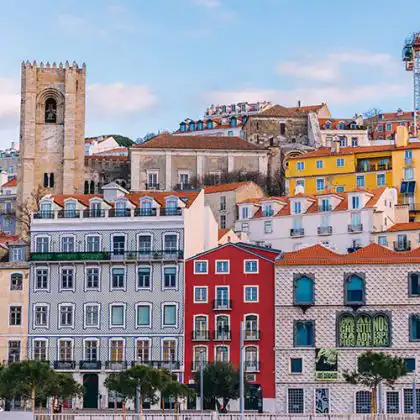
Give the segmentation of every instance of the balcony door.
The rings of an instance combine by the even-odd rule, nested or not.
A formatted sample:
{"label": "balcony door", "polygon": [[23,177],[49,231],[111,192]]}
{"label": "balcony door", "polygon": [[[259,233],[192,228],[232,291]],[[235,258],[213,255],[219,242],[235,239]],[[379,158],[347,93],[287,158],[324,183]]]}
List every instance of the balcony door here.
{"label": "balcony door", "polygon": [[112,251],[114,256],[123,256],[125,251],[125,236],[123,235],[118,235],[112,237]]}
{"label": "balcony door", "polygon": [[220,340],[224,340],[229,339],[229,317],[225,315],[221,315],[217,317],[216,322],[216,339]]}
{"label": "balcony door", "polygon": [[216,304],[218,308],[223,307],[228,308],[229,304],[229,291],[228,287],[218,287],[216,290]]}

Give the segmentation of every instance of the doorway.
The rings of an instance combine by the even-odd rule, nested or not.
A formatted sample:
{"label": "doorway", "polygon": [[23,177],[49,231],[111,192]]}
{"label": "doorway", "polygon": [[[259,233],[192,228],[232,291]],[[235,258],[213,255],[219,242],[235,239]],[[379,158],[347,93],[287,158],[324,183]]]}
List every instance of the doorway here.
{"label": "doorway", "polygon": [[85,374],[83,377],[83,408],[98,409],[99,380],[97,374]]}

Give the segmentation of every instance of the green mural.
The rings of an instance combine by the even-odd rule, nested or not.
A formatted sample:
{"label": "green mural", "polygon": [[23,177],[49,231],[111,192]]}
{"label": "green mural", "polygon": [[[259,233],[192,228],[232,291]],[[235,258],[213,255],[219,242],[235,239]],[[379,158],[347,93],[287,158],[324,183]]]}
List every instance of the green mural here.
{"label": "green mural", "polygon": [[360,313],[355,315],[351,313],[345,313],[338,317],[338,345],[341,347],[386,347],[390,346],[390,325],[389,318],[387,315],[380,313]]}

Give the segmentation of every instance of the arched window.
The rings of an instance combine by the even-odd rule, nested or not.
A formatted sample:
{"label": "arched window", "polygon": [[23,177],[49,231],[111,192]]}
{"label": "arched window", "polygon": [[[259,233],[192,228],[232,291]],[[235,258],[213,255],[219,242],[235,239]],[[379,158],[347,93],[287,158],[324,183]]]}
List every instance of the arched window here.
{"label": "arched window", "polygon": [[356,393],[356,408],[355,412],[359,414],[367,413],[371,413],[371,393],[368,391],[359,391],[357,392]]}
{"label": "arched window", "polygon": [[57,105],[56,100],[52,98],[48,98],[45,103],[45,123],[56,123],[57,119]]}
{"label": "arched window", "polygon": [[312,279],[306,276],[302,276],[295,279],[294,284],[294,305],[310,305],[314,304],[314,283]]}
{"label": "arched window", "polygon": [[22,290],[23,286],[23,275],[20,273],[12,273],[10,279],[10,290],[19,291],[17,290]]}
{"label": "arched window", "polygon": [[345,281],[345,304],[350,305],[365,305],[365,281],[360,276],[356,275],[350,275]]}
{"label": "arched window", "polygon": [[44,188],[48,188],[49,184],[49,178],[48,173],[44,173]]}
{"label": "arched window", "polygon": [[50,173],[49,180],[49,184],[50,188],[54,188],[54,173]]}
{"label": "arched window", "polygon": [[84,188],[84,194],[88,194],[89,192],[89,181],[85,181]]}
{"label": "arched window", "polygon": [[228,363],[229,361],[229,350],[228,346],[222,345],[224,346],[216,346],[215,357],[216,362],[221,362]]}
{"label": "arched window", "polygon": [[203,315],[199,315],[195,317],[194,324],[194,330],[193,339],[196,340],[207,340],[208,338],[208,330],[207,317]]}
{"label": "arched window", "polygon": [[218,340],[229,340],[230,338],[230,334],[229,317],[226,315],[220,315],[216,317],[216,324],[215,339]]}
{"label": "arched window", "polygon": [[259,338],[258,323],[258,319],[257,315],[246,315],[245,318],[245,336],[245,340],[255,340]]}
{"label": "arched window", "polygon": [[245,371],[248,372],[254,372],[259,370],[258,352],[258,348],[255,346],[248,346],[246,347],[245,348]]}
{"label": "arched window", "polygon": [[95,185],[93,180],[91,181],[90,182],[90,186],[89,190],[90,194],[94,194],[95,192]]}

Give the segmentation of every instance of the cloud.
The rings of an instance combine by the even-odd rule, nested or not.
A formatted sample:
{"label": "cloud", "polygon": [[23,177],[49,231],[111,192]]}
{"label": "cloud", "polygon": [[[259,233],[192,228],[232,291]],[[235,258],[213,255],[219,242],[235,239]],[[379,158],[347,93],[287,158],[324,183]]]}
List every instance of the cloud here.
{"label": "cloud", "polygon": [[154,106],[157,102],[157,98],[147,85],[141,85],[118,83],[111,84],[92,84],[87,87],[87,105],[88,109],[93,116],[100,117],[112,117],[116,116],[121,117],[133,115],[137,112],[146,110]]}
{"label": "cloud", "polygon": [[200,6],[202,6],[208,8],[216,8],[221,6],[222,5],[221,0],[192,0],[193,4]]}
{"label": "cloud", "polygon": [[361,52],[340,52],[326,55],[323,59],[315,59],[308,57],[293,61],[285,61],[278,64],[276,70],[281,75],[299,79],[314,80],[322,82],[335,82],[342,79],[343,71],[350,66],[362,65],[372,67],[378,67],[387,72],[394,71],[397,66],[395,58],[388,54]]}

